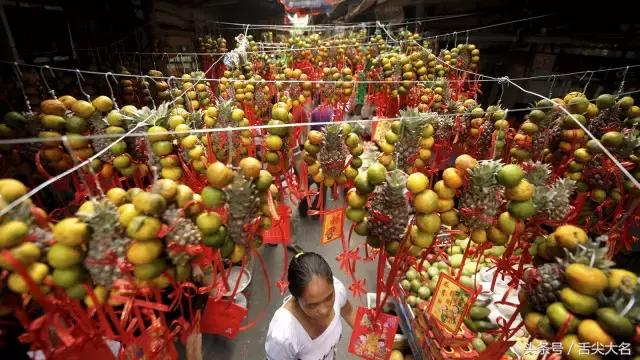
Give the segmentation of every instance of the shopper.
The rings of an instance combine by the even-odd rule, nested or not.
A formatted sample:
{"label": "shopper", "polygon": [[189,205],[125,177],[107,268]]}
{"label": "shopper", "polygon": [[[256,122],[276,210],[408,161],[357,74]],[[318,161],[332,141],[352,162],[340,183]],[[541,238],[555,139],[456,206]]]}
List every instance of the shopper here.
{"label": "shopper", "polygon": [[291,295],[284,299],[284,304],[275,313],[270,323],[266,340],[265,347],[268,360],[337,360],[336,351],[342,332],[341,316],[352,328],[355,317],[355,310],[347,299],[347,292],[345,286],[337,279],[333,277],[332,272],[327,262],[319,255],[315,253],[300,253],[291,260],[288,272],[289,290]]}

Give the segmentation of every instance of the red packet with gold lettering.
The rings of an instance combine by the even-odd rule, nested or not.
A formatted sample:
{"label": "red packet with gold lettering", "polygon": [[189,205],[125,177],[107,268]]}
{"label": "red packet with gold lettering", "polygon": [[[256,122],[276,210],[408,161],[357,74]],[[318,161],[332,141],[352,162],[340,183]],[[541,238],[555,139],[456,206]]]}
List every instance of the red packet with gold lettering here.
{"label": "red packet with gold lettering", "polygon": [[444,273],[441,273],[430,302],[427,312],[431,318],[438,322],[444,328],[454,334],[458,333],[462,323],[469,311],[474,300],[474,294],[471,289],[463,285],[454,278]]}
{"label": "red packet with gold lettering", "polygon": [[344,230],[345,208],[333,209],[335,210],[326,211],[323,218],[322,233],[321,244],[326,244],[332,241],[344,236]]}
{"label": "red packet with gold lettering", "polygon": [[349,352],[364,359],[371,360],[389,360],[399,321],[398,317],[383,313],[376,314],[376,310],[363,307],[358,307],[353,330],[348,349]]}

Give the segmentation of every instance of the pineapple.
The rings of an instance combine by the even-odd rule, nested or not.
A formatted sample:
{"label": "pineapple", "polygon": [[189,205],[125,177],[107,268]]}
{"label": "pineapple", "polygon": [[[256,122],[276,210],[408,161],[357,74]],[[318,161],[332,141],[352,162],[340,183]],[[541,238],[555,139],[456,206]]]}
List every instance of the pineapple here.
{"label": "pineapple", "polygon": [[87,243],[88,250],[84,263],[94,283],[100,285],[110,288],[114,280],[118,279],[123,277],[123,273],[114,261],[106,261],[109,257],[113,257],[117,262],[124,261],[127,248],[130,242],[130,240],[123,232],[119,225],[117,209],[109,200],[104,199],[100,200],[92,201],[94,210],[91,214],[80,212],[77,214],[80,219],[87,224],[91,231],[91,235]]}
{"label": "pineapple", "polygon": [[247,180],[239,174],[236,174],[232,183],[226,190],[226,198],[229,199],[228,216],[228,233],[231,240],[238,244],[248,245],[248,235],[244,225],[252,223],[259,213],[260,199],[253,183]]}
{"label": "pineapple", "polygon": [[528,296],[528,301],[532,308],[538,312],[545,313],[548,305],[560,300],[559,292],[565,287],[564,268],[561,264],[555,263],[547,263],[535,268],[531,268],[525,272],[524,278],[526,291]]}
{"label": "pineapple", "polygon": [[446,142],[450,141],[453,135],[454,131],[454,117],[446,115],[447,116],[438,116],[437,115],[430,118],[430,122],[433,126],[435,130],[435,140],[438,142]]}
{"label": "pineapple", "polygon": [[340,175],[344,166],[348,152],[342,136],[341,128],[339,124],[329,124],[323,128],[324,139],[324,143],[318,155],[318,159],[324,174],[332,178],[335,178]]}
{"label": "pineapple", "polygon": [[525,178],[528,182],[535,186],[533,201],[537,213],[546,213],[551,221],[559,221],[565,218],[571,209],[571,197],[576,187],[576,182],[570,179],[563,178],[559,179],[553,184],[547,185],[551,173],[550,166],[539,162],[533,163],[525,163],[524,167],[528,169]]}
{"label": "pineapple", "polygon": [[183,216],[180,209],[179,209],[174,205],[172,205],[167,208],[162,217],[164,222],[171,225],[172,229],[165,237],[167,243],[168,255],[174,265],[181,266],[188,264],[192,257],[192,256],[182,249],[177,250],[172,250],[171,244],[175,244],[181,247],[188,245],[200,245],[202,242],[202,234],[192,220]]}
{"label": "pineapple", "polygon": [[406,186],[407,175],[398,169],[387,173],[386,180],[382,185],[378,186],[372,195],[371,205],[370,210],[375,210],[391,218],[390,222],[369,220],[368,225],[369,234],[385,242],[397,241],[401,241],[406,231],[409,221],[409,210],[406,199],[404,195],[404,190]]}
{"label": "pineapple", "polygon": [[504,187],[498,184],[496,179],[496,175],[502,166],[501,161],[491,160],[482,160],[473,168],[467,170],[470,176],[470,185],[464,192],[460,200],[460,208],[472,209],[471,214],[466,214],[462,213],[462,220],[466,225],[472,229],[480,229],[487,230],[492,224],[493,220],[499,212],[504,198]]}
{"label": "pineapple", "polygon": [[588,128],[593,135],[597,138],[599,138],[605,133],[611,131],[619,131],[622,127],[622,120],[624,116],[623,111],[620,106],[621,105],[617,103],[612,106],[599,112],[597,116],[590,121]]}
{"label": "pineapple", "polygon": [[397,155],[397,168],[405,171],[409,171],[412,165],[409,159],[414,159],[417,152],[418,152],[420,143],[422,130],[428,123],[428,115],[424,113],[419,113],[416,108],[409,108],[406,110],[400,110],[401,117],[400,121],[401,121],[400,131],[397,143],[395,145],[395,151]]}

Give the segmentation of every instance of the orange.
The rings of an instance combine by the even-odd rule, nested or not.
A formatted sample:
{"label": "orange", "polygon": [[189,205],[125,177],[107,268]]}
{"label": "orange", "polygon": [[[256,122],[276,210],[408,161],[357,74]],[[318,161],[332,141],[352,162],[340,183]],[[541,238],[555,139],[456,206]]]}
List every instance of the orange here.
{"label": "orange", "polygon": [[448,168],[444,170],[442,177],[445,185],[450,188],[455,189],[460,188],[463,184],[463,179],[461,170],[454,168]]}

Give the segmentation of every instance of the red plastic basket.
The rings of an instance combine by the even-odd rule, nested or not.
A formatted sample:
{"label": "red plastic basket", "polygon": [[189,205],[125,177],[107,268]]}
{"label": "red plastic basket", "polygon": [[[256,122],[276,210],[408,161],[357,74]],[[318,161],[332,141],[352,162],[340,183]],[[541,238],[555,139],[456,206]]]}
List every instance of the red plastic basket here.
{"label": "red plastic basket", "polygon": [[277,211],[280,218],[278,221],[273,221],[272,225],[269,229],[263,230],[261,234],[262,238],[264,244],[285,244],[285,245],[290,243],[291,235],[290,225],[291,221],[291,209],[287,205],[283,204],[279,204]]}

